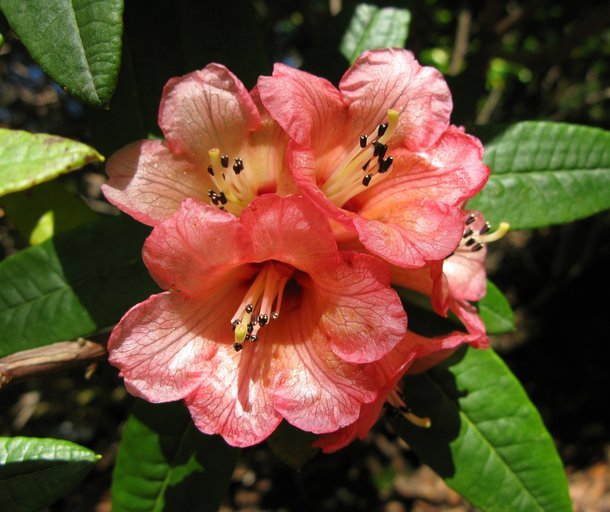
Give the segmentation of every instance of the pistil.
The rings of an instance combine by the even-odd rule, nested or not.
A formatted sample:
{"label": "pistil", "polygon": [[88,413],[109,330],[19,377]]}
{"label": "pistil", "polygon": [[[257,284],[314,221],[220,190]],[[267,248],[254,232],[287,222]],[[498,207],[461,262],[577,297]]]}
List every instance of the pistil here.
{"label": "pistil", "polygon": [[431,427],[432,421],[427,417],[420,417],[414,414],[412,410],[406,405],[404,396],[398,388],[391,391],[386,400],[386,406],[396,413],[400,413],[407,420],[418,427],[427,428]]}
{"label": "pistil", "polygon": [[501,222],[495,231],[491,231],[491,224],[487,221],[480,229],[476,230],[472,227],[476,220],[476,214],[470,213],[465,220],[465,230],[461,241],[456,251],[479,252],[487,244],[501,239],[510,230],[510,224],[506,222]]}
{"label": "pistil", "polygon": [[390,168],[393,163],[393,156],[386,157],[388,149],[387,143],[395,132],[398,124],[399,112],[390,109],[387,113],[387,122],[381,124],[370,134],[364,134],[360,136],[358,142],[343,161],[329,176],[321,188],[328,199],[338,206],[341,206],[368,187],[372,180],[379,181]]}
{"label": "pistil", "polygon": [[268,324],[271,320],[275,320],[279,317],[285,286],[294,273],[294,269],[278,262],[267,262],[258,274],[249,288],[231,321],[231,326],[234,332],[234,349],[238,351],[242,350],[244,342],[256,342],[258,338],[258,333],[261,328]]}

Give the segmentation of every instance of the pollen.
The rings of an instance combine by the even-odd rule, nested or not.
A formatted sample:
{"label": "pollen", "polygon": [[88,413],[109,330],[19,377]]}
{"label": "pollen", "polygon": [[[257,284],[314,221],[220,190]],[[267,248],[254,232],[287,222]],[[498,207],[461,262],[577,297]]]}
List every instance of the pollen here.
{"label": "pollen", "polygon": [[388,143],[394,134],[398,125],[399,113],[395,110],[389,109],[387,113],[387,120],[376,127],[374,131],[369,134],[360,135],[352,150],[343,161],[329,176],[321,188],[328,199],[338,206],[342,206],[348,201],[366,189],[370,184],[379,182],[390,169],[394,161],[394,157],[389,154],[386,158],[389,148]]}

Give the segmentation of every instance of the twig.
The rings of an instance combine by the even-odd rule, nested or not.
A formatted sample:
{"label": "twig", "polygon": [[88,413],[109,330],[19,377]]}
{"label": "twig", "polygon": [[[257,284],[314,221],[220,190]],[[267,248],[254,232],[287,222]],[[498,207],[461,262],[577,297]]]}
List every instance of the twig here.
{"label": "twig", "polygon": [[457,25],[454,48],[450,64],[447,73],[451,76],[457,75],[461,69],[465,56],[468,50],[471,26],[472,14],[470,10],[464,10],[466,9],[460,11],[457,21]]}
{"label": "twig", "polygon": [[66,341],[16,353],[0,359],[0,390],[12,382],[43,374],[65,370],[76,366],[89,364],[106,356],[107,352],[104,345],[88,340],[80,339],[76,341]]}

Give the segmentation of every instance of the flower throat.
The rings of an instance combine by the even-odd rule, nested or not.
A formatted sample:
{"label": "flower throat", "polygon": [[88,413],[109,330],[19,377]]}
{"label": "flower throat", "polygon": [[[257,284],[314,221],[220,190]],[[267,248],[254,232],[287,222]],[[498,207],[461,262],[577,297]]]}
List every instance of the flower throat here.
{"label": "flower throat", "polygon": [[380,125],[370,134],[364,134],[359,137],[358,143],[343,161],[330,175],[324,184],[320,187],[328,199],[336,205],[341,206],[368,187],[374,177],[377,182],[388,172],[393,163],[393,156],[386,156],[388,148],[387,143],[395,132],[398,124],[399,113],[391,108],[387,113],[387,121]]}
{"label": "flower throat", "polygon": [[264,327],[272,320],[276,320],[279,316],[285,286],[294,273],[294,269],[281,263],[275,262],[267,262],[258,274],[248,290],[232,319],[231,324],[234,334],[234,349],[238,351],[242,350],[244,342],[257,342],[259,329]]}

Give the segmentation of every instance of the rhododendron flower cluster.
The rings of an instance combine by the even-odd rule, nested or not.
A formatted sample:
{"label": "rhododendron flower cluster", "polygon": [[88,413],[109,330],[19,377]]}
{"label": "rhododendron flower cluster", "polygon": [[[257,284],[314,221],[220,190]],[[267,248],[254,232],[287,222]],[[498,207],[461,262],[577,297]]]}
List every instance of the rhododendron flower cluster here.
{"label": "rhododendron flower cluster", "polygon": [[[283,419],[303,430],[320,434],[317,445],[331,452],[368,433],[386,403],[400,410],[412,421],[425,427],[428,422],[412,413],[396,386],[406,372],[426,369],[465,343],[481,348],[489,344],[473,302],[485,293],[484,245],[505,233],[506,225],[492,233],[480,213],[464,211],[464,203],[482,188],[488,176],[479,141],[450,123],[451,95],[440,72],[420,65],[406,50],[377,50],[364,53],[346,73],[336,88],[324,79],[280,64],[250,92],[223,65],[216,64],[168,82],[162,97],[158,122],[166,139],[134,142],[109,159],[105,197],[125,212],[154,228],[143,249],[144,262],[163,292],[133,307],[113,330],[109,343],[110,361],[119,368],[129,391],[152,402],[184,400],[199,430],[223,436],[231,445],[248,446],[266,439]],[[462,322],[450,333],[430,338],[408,328],[408,314],[394,287],[401,287],[426,296],[440,317],[450,312]]]}

